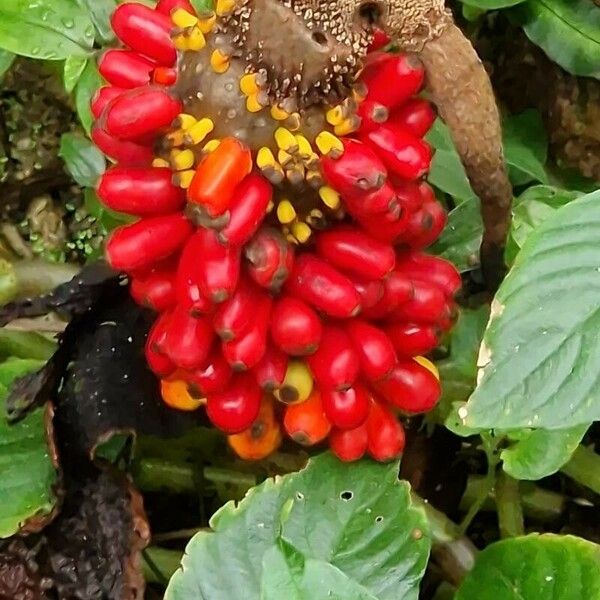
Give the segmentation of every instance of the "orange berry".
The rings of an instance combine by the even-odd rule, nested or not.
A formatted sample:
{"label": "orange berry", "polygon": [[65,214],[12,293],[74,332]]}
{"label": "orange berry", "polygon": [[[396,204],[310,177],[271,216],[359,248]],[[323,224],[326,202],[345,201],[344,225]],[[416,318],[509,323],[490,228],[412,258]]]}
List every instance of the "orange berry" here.
{"label": "orange berry", "polygon": [[302,445],[309,446],[316,444],[326,438],[331,429],[331,424],[325,415],[321,399],[321,394],[317,391],[313,391],[311,395],[304,402],[288,405],[285,412],[284,419],[284,426],[287,433],[293,440]]}
{"label": "orange berry", "polygon": [[188,385],[185,380],[179,379],[172,378],[161,380],[161,395],[164,402],[172,408],[184,411],[192,411],[197,409],[206,402],[205,398],[199,397],[192,394]]}
{"label": "orange berry", "polygon": [[271,395],[263,397],[261,404],[259,415],[250,428],[238,434],[228,436],[227,440],[230,446],[240,458],[247,460],[259,460],[265,458],[277,449],[281,443],[282,439],[280,426],[276,419],[273,399]]}

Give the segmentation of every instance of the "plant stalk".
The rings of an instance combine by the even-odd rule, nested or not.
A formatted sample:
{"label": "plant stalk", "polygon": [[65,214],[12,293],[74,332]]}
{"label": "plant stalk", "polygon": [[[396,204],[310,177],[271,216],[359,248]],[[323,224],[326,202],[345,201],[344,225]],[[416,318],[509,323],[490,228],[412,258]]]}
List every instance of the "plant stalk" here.
{"label": "plant stalk", "polygon": [[575,451],[568,463],[562,467],[561,471],[566,475],[575,481],[591,490],[596,494],[600,494],[600,455],[595,452],[591,447],[580,445]]}
{"label": "plant stalk", "polygon": [[519,487],[519,481],[511,477],[501,469],[496,482],[496,503],[498,515],[498,521],[501,538],[517,537],[524,534],[524,520]]}

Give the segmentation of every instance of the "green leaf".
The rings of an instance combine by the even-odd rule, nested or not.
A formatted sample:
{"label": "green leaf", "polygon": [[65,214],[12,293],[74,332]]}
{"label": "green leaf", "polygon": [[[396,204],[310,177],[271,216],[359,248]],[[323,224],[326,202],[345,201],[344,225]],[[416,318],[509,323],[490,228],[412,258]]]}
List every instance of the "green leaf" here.
{"label": "green leaf", "polygon": [[434,186],[453,197],[457,203],[462,202],[475,197],[467,178],[466,173],[453,143],[448,129],[441,119],[437,119],[426,139],[436,150],[432,162],[428,180]]}
{"label": "green leaf", "polygon": [[513,10],[518,20],[523,26],[525,32],[531,41],[541,47],[549,57],[566,70],[576,75],[600,78],[600,11],[593,0],[529,0]]}
{"label": "green leaf", "polygon": [[77,183],[85,187],[94,187],[98,178],[104,171],[106,167],[106,162],[104,156],[89,139],[77,134],[69,133],[64,133],[61,139],[59,154],[63,159],[69,172]]}
{"label": "green leaf", "polygon": [[87,134],[89,134],[94,120],[90,107],[91,101],[95,93],[102,84],[102,80],[98,71],[94,60],[88,60],[87,64],[83,71],[75,88],[74,93],[75,104],[78,116]]}
{"label": "green leaf", "polygon": [[57,474],[51,458],[46,437],[44,418],[44,409],[38,409],[16,424],[10,426],[4,417],[5,411],[5,403],[9,387],[15,377],[24,375],[40,368],[44,362],[35,360],[9,359],[0,365],[0,450],[0,471],[3,475],[0,479],[0,539],[15,534],[29,519],[45,518],[52,510],[56,501],[53,489]]}
{"label": "green leaf", "polygon": [[529,109],[518,115],[511,116],[505,119],[503,123],[504,153],[513,185],[523,185],[533,181],[547,183],[548,178],[544,168],[547,157],[548,141],[541,115],[537,110]]}
{"label": "green leaf", "polygon": [[0,328],[0,355],[7,357],[13,357],[42,360],[46,361],[50,358],[56,349],[57,343],[34,331],[23,331]]}
{"label": "green leaf", "polygon": [[5,50],[0,50],[0,79],[2,78],[12,65],[16,56],[15,54]]}
{"label": "green leaf", "polygon": [[524,480],[537,480],[557,472],[563,465],[567,463],[578,446],[588,428],[588,425],[581,425],[570,429],[549,431],[544,429],[539,429],[520,432],[515,443],[502,451],[503,469],[514,478]]}
{"label": "green leaf", "polygon": [[229,502],[212,517],[211,526],[216,532],[197,534],[189,543],[183,559],[183,568],[173,576],[165,596],[165,600],[187,600],[191,598],[209,598],[213,600],[337,599],[342,600],[416,600],[420,581],[426,566],[430,545],[425,514],[411,503],[408,484],[397,480],[398,463],[383,465],[366,460],[351,464],[342,463],[329,453],[311,459],[307,467],[300,472],[269,480],[251,490],[240,504]]}
{"label": "green leaf", "polygon": [[564,190],[549,186],[540,186],[531,186],[513,202],[513,215],[505,253],[506,263],[513,264],[517,254],[527,238],[542,222],[555,213],[556,210],[582,195],[578,192]]}
{"label": "green leaf", "polygon": [[94,26],[97,40],[103,45],[107,45],[113,41],[115,36],[110,23],[110,18],[117,5],[115,0],[78,0],[81,5],[88,13]]}
{"label": "green leaf", "polygon": [[197,13],[197,14],[201,14],[205,12],[209,12],[213,10],[214,6],[214,2],[211,0],[190,0],[193,7]]}
{"label": "green leaf", "polygon": [[600,546],[583,539],[572,536],[562,536],[551,534],[533,534],[497,542],[489,546],[479,554],[473,569],[465,578],[454,600],[579,600],[600,598]]}
{"label": "green leaf", "polygon": [[472,197],[450,211],[447,224],[439,239],[427,250],[452,262],[460,272],[464,272],[477,268],[479,261],[479,250],[483,229],[478,198]]}
{"label": "green leaf", "polygon": [[530,235],[518,256],[512,269],[501,285],[492,304],[491,318],[484,336],[479,358],[478,386],[462,412],[466,426],[481,429],[495,428],[509,430],[524,427],[563,429],[589,423],[600,418],[600,388],[598,384],[600,367],[600,280],[600,190],[576,200],[559,209]]}
{"label": "green leaf", "polygon": [[444,422],[454,402],[465,402],[475,388],[477,369],[477,357],[479,348],[489,316],[489,308],[486,304],[476,309],[462,309],[449,341],[449,356],[436,362],[439,371],[442,384],[442,396],[435,410],[434,416],[438,422]]}
{"label": "green leaf", "polygon": [[64,85],[67,92],[71,93],[74,89],[81,76],[87,64],[88,58],[81,56],[74,55],[67,58],[64,63],[63,76]]}
{"label": "green leaf", "polygon": [[500,9],[518,5],[526,0],[461,0],[464,4],[486,10]]}
{"label": "green leaf", "polygon": [[11,0],[0,3],[0,47],[17,54],[38,59],[55,60],[65,59],[72,55],[90,55],[94,39],[93,26],[88,13],[74,0],[52,0],[52,2],[41,2],[29,0]]}

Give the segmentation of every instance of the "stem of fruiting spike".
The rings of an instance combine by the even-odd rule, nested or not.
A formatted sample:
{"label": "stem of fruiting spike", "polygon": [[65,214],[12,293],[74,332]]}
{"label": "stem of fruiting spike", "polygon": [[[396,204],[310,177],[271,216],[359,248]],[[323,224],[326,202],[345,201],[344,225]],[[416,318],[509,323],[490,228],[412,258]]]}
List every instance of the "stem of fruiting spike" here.
{"label": "stem of fruiting spike", "polygon": [[502,470],[498,474],[496,485],[496,501],[499,527],[501,538],[516,537],[524,534],[524,525],[523,510],[521,501],[519,481],[511,477]]}

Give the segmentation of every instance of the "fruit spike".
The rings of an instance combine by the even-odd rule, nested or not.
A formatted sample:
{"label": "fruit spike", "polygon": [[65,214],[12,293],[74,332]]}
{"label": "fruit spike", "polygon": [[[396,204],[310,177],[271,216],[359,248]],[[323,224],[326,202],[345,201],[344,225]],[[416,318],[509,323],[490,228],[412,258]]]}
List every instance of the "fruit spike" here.
{"label": "fruit spike", "polygon": [[[436,239],[445,223],[445,212],[423,179],[432,156],[423,138],[436,116],[427,101],[417,97],[423,81],[423,67],[413,57],[376,51],[390,40],[366,21],[356,28],[356,2],[341,0],[316,11],[311,0],[217,0],[214,11],[196,13],[189,0],[159,0],[155,10],[139,4],[122,3],[111,19],[116,33],[128,48],[107,50],[100,62],[100,72],[108,83],[94,95],[92,140],[115,162],[97,182],[98,196],[107,207],[138,217],[138,221],[114,231],[105,248],[111,266],[129,273],[133,299],[158,313],[144,349],[148,365],[160,380],[161,397],[172,410],[198,410],[205,406],[209,420],[227,435],[230,448],[242,458],[257,460],[276,450],[285,434],[306,446],[326,441],[341,460],[356,460],[365,455],[381,461],[396,459],[404,448],[404,430],[396,414],[430,411],[442,393],[436,368],[422,354],[432,351],[454,320],[460,277],[451,264],[420,251]],[[277,23],[277,35],[289,43],[266,44]]]}

